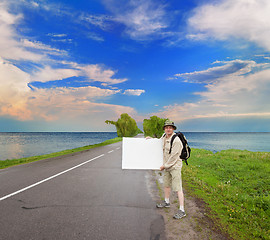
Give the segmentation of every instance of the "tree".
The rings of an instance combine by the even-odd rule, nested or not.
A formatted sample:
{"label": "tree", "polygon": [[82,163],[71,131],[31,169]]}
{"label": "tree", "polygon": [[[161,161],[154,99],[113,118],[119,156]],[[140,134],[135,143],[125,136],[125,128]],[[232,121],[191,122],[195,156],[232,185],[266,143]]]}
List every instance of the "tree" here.
{"label": "tree", "polygon": [[138,133],[142,133],[142,132],[138,127],[136,121],[132,118],[126,113],[122,113],[120,117],[116,122],[114,121],[106,120],[105,123],[107,124],[111,124],[116,126],[117,133],[118,137],[131,137],[137,135]]}
{"label": "tree", "polygon": [[163,134],[163,128],[164,124],[167,119],[160,118],[156,116],[153,116],[149,118],[151,119],[144,119],[143,124],[143,128],[145,136],[152,136],[150,137],[160,138]]}

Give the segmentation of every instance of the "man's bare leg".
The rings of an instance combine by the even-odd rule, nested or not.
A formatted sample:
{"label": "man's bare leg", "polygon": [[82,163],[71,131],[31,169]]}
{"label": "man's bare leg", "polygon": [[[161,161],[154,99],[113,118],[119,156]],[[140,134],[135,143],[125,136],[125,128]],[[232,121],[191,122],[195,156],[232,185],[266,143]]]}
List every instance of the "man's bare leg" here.
{"label": "man's bare leg", "polygon": [[184,196],[183,191],[179,191],[177,192],[179,201],[180,210],[184,211]]}
{"label": "man's bare leg", "polygon": [[165,199],[169,199],[170,195],[171,189],[170,187],[164,187],[164,189]]}

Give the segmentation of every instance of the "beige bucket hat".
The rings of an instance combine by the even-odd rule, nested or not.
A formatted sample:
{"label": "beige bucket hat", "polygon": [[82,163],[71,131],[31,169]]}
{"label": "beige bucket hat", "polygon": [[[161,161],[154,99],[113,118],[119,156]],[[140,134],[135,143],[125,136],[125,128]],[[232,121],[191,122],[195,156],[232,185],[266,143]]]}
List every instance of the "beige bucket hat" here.
{"label": "beige bucket hat", "polygon": [[172,126],[174,129],[175,131],[177,127],[175,126],[173,121],[167,120],[166,119],[164,126],[163,125],[163,130],[164,130],[166,126]]}

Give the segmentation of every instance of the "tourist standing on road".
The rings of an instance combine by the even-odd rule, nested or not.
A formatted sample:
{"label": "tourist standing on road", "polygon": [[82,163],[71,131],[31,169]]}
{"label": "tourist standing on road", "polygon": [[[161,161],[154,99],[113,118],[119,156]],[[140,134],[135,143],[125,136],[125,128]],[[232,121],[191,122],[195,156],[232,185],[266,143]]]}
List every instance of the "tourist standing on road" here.
{"label": "tourist standing on road", "polygon": [[163,164],[160,168],[161,172],[164,170],[163,180],[165,199],[164,201],[156,205],[157,208],[166,208],[170,207],[170,199],[169,201],[171,190],[176,191],[178,196],[179,202],[179,209],[174,216],[175,219],[180,219],[186,216],[184,208],[184,196],[182,186],[181,170],[182,168],[182,161],[179,156],[181,155],[182,150],[183,146],[181,141],[177,136],[174,140],[172,146],[171,153],[169,153],[171,145],[171,141],[172,137],[175,133],[176,127],[172,121],[167,120],[164,125],[163,129],[165,133],[162,138],[163,140]]}

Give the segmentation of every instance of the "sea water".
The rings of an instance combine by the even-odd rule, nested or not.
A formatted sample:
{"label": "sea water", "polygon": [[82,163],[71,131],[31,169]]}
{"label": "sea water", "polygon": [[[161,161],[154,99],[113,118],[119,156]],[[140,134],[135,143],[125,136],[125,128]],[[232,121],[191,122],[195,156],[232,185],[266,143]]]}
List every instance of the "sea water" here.
{"label": "sea water", "polygon": [[228,149],[235,149],[246,150],[255,152],[259,151],[266,152],[270,152],[270,132],[187,132],[189,133],[184,133],[188,141],[191,148],[199,148],[209,150],[215,152]]}
{"label": "sea water", "polygon": [[84,146],[88,145],[97,144],[109,139],[117,137],[117,132],[23,132],[13,133],[9,132],[7,133],[0,133],[0,160],[13,159],[34,156],[46,154],[60,151]]}
{"label": "sea water", "polygon": [[[11,159],[33,156],[46,154],[93,144],[95,144],[117,137],[116,132],[33,132],[35,133],[27,132],[20,132],[18,133],[0,133],[0,160]],[[191,148],[201,148],[215,152],[228,149],[237,149],[253,151],[261,151],[270,152],[270,132],[262,133],[247,133],[239,132],[241,133],[232,132],[234,133],[222,132],[184,132]]]}

